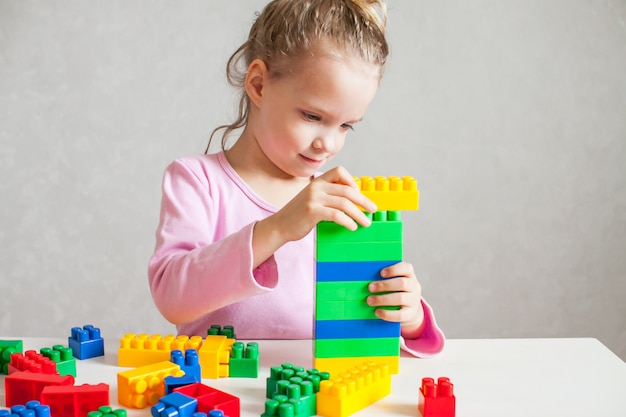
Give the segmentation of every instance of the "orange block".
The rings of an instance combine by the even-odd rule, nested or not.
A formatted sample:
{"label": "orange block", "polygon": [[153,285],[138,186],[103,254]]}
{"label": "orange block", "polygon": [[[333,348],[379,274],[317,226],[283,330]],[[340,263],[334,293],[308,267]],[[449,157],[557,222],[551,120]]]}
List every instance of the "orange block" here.
{"label": "orange block", "polygon": [[130,408],[144,408],[157,404],[160,398],[166,395],[164,379],[169,376],[179,377],[185,375],[179,366],[169,361],[161,362],[118,373],[117,384],[118,382],[118,402],[123,405]]}
{"label": "orange block", "polygon": [[223,335],[208,335],[199,349],[198,353],[202,376],[202,378],[209,378],[216,379],[229,376],[229,371],[230,353],[235,340]]}
{"label": "orange block", "polygon": [[118,350],[118,366],[123,367],[139,367],[170,360],[171,350],[177,350],[198,349],[202,343],[202,339],[199,335],[191,337],[182,335],[177,336],[171,335],[162,336],[158,334],[153,335],[141,334],[137,335],[133,334],[128,334],[120,339],[120,347]]}

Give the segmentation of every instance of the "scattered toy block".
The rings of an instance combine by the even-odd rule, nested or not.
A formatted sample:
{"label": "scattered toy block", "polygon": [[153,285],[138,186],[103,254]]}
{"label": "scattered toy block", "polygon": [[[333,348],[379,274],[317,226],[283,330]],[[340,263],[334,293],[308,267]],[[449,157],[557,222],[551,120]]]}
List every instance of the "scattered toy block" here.
{"label": "scattered toy block", "polygon": [[71,348],[60,345],[56,345],[51,348],[44,348],[40,349],[40,353],[51,360],[56,363],[56,370],[61,375],[71,375],[76,377],[76,360],[73,356],[73,352]]}
{"label": "scattered toy block", "polygon": [[50,406],[51,413],[53,417],[83,417],[91,410],[109,404],[109,384],[100,383],[96,385],[82,384],[84,385],[62,386],[49,386],[44,388],[41,394],[41,402]]}
{"label": "scattered toy block", "polygon": [[439,377],[436,384],[432,377],[422,378],[422,384],[419,390],[419,396],[418,409],[423,417],[455,417],[455,398],[453,390],[453,385],[447,377]]}
{"label": "scattered toy block", "polygon": [[14,405],[25,404],[34,399],[39,399],[44,388],[48,386],[74,385],[74,377],[71,375],[62,376],[57,374],[47,374],[18,371],[9,375],[4,378],[5,390],[5,398],[6,406],[10,407]]}
{"label": "scattered toy block", "polygon": [[156,404],[165,394],[165,386],[164,379],[168,376],[182,376],[183,374],[179,366],[173,363],[169,361],[161,362],[118,373],[117,381],[118,385],[118,402],[122,405],[132,408],[145,408]]}
{"label": "scattered toy block", "polygon": [[31,400],[24,405],[15,405],[11,406],[10,410],[0,410],[0,417],[51,417],[50,407],[46,405],[42,405],[39,401],[35,400]]}
{"label": "scattered toy block", "polygon": [[321,381],[330,379],[330,374],[327,372],[321,372],[316,369],[305,370],[305,367],[295,366],[290,363],[284,363],[278,366],[274,366],[270,368],[270,376],[266,380],[266,399],[273,399],[275,395],[280,393],[279,384],[284,384],[280,381],[292,382],[292,378],[298,378],[294,381],[308,381],[312,383],[313,393],[317,393],[320,388]]}
{"label": "scattered toy block", "polygon": [[172,350],[180,350],[182,351],[190,349],[198,350],[202,344],[202,339],[199,335],[191,337],[183,335],[176,336],[172,335],[163,336],[158,334],[151,335],[143,334],[127,334],[120,339],[120,346],[118,350],[118,366],[123,367],[139,367],[170,360]]}
{"label": "scattered toy block", "polygon": [[236,339],[231,339],[224,335],[207,335],[202,346],[198,349],[202,378],[209,378],[216,379],[229,376],[230,351]]}
{"label": "scattered toy block", "polygon": [[201,382],[201,369],[197,350],[191,349],[187,349],[184,354],[181,350],[171,350],[170,361],[180,366],[181,370],[185,373],[185,376],[190,376],[196,379],[196,382]]}
{"label": "scattered toy block", "polygon": [[23,353],[23,344],[22,340],[0,340],[0,374],[8,374],[8,365],[11,359],[11,355],[15,353]]}
{"label": "scattered toy block", "polygon": [[109,405],[104,406],[100,406],[97,410],[91,411],[87,413],[87,417],[127,417],[127,411],[124,409],[114,409]]}
{"label": "scattered toy block", "polygon": [[324,417],[346,417],[374,403],[389,394],[391,390],[391,375],[387,366],[372,363],[364,364],[358,367],[351,368],[327,381],[321,381],[320,390],[317,394],[317,414]]}
{"label": "scattered toy block", "polygon": [[259,362],[260,358],[258,346],[258,343],[254,342],[249,342],[245,345],[241,342],[235,342],[232,347],[229,368],[229,377],[257,378],[259,373],[260,364]]}
{"label": "scattered toy block", "polygon": [[197,411],[198,407],[198,400],[194,398],[178,392],[174,392],[161,398],[159,402],[151,408],[152,417],[194,417],[194,415]]}
{"label": "scattered toy block", "polygon": [[73,356],[78,359],[81,360],[102,356],[104,355],[104,341],[101,335],[100,328],[95,327],[92,325],[86,325],[81,328],[77,327],[72,328],[70,336],[68,338],[68,345],[72,351]]}
{"label": "scattered toy block", "polygon": [[234,328],[232,325],[226,325],[222,327],[222,326],[216,324],[212,325],[211,325],[209,329],[207,329],[207,335],[223,335],[231,339],[236,339]]}
{"label": "scattered toy block", "polygon": [[57,364],[49,358],[33,350],[28,350],[22,354],[22,353],[12,353],[7,369],[9,374],[20,371],[49,374],[60,374],[57,371]]}
{"label": "scattered toy block", "polygon": [[200,382],[201,382],[201,378],[200,380],[192,376],[184,375],[179,377],[169,376],[164,379],[165,387],[165,393],[169,394],[175,391],[176,388],[182,387]]}
{"label": "scattered toy block", "polygon": [[201,412],[209,414],[213,410],[220,410],[229,417],[240,417],[240,398],[200,383],[197,383],[186,386],[177,388],[173,391],[189,396],[198,400],[198,412]]}

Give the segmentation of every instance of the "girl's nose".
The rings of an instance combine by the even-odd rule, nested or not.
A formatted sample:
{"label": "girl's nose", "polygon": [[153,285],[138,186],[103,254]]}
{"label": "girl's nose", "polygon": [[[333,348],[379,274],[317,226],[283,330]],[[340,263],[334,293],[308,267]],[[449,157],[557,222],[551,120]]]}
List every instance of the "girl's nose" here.
{"label": "girl's nose", "polygon": [[312,145],[314,149],[325,152],[329,153],[333,153],[338,140],[331,133],[327,132],[318,136],[317,136]]}

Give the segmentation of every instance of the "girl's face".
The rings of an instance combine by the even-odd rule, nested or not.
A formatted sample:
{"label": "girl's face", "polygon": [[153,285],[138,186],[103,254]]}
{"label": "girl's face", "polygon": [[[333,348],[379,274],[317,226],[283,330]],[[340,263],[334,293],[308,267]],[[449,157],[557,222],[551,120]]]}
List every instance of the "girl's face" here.
{"label": "girl's face", "polygon": [[380,67],[370,64],[366,64],[359,60],[325,54],[324,55],[304,58],[288,73],[277,77],[266,77],[256,111],[252,132],[261,151],[272,164],[289,177],[309,177],[319,170],[322,166],[342,149],[347,133],[362,119],[365,112],[375,95],[379,83]]}

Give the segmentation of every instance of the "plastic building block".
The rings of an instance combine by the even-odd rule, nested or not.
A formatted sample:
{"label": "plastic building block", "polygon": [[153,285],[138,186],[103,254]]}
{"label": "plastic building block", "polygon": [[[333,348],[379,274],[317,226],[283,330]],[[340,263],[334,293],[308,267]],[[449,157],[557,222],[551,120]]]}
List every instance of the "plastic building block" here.
{"label": "plastic building block", "polygon": [[56,363],[56,370],[61,375],[71,375],[76,377],[76,360],[73,356],[73,352],[71,348],[60,345],[56,345],[51,348],[44,348],[40,349],[40,353]]}
{"label": "plastic building block", "polygon": [[165,389],[165,393],[169,394],[175,391],[175,388],[182,387],[196,383],[201,382],[201,378],[200,380],[192,376],[184,375],[179,377],[169,376],[164,379]]}
{"label": "plastic building block", "polygon": [[396,211],[403,210],[418,210],[419,204],[419,192],[417,189],[417,182],[412,176],[402,176],[404,177],[391,176],[387,177],[381,176],[372,177],[368,176],[364,176],[359,178],[354,178],[362,193],[377,205],[378,210],[392,210]]}
{"label": "plastic building block", "polygon": [[184,375],[179,366],[173,363],[169,361],[161,362],[118,373],[117,381],[118,389],[118,402],[122,405],[132,408],[145,408],[156,404],[165,394],[165,386],[164,379],[168,376],[174,376],[178,377]]}
{"label": "plastic building block", "polygon": [[193,417],[197,410],[198,404],[198,400],[194,398],[178,392],[174,392],[161,398],[159,402],[151,408],[152,417]]}
{"label": "plastic building block", "polygon": [[202,339],[199,335],[191,337],[182,335],[177,336],[171,335],[164,336],[157,334],[152,335],[142,334],[137,335],[133,334],[127,334],[120,339],[120,347],[118,350],[118,366],[123,367],[139,367],[170,360],[172,350],[180,350],[182,351],[190,349],[198,350],[202,343]]}
{"label": "plastic building block", "polygon": [[77,327],[72,328],[70,336],[68,338],[68,345],[71,349],[74,357],[81,360],[102,356],[104,355],[104,341],[101,335],[100,329],[91,325],[85,325],[83,328]]}
{"label": "plastic building block", "polygon": [[10,361],[11,355],[14,353],[23,353],[23,344],[22,340],[0,340],[0,374],[8,374],[8,365]]}
{"label": "plastic building block", "polygon": [[215,324],[210,326],[210,327],[207,331],[207,335],[223,335],[231,339],[236,339],[236,336],[234,331],[234,327],[231,325],[220,326],[220,325]]}
{"label": "plastic building block", "polygon": [[374,338],[378,337],[387,338],[393,337],[398,338],[400,335],[400,323],[390,322],[379,320],[316,320],[315,325],[315,339],[322,339],[359,338]]}
{"label": "plastic building block", "polygon": [[390,221],[381,215],[382,219],[378,220],[373,216],[373,221],[369,227],[364,227],[359,225],[357,231],[353,231],[333,222],[325,221],[320,222],[317,226],[316,234],[318,243],[337,242],[337,241],[355,243],[380,242],[395,242],[402,239],[402,228],[403,226],[401,221]]}
{"label": "plastic building block", "polygon": [[42,405],[39,401],[35,400],[31,400],[24,405],[15,405],[11,406],[10,410],[0,410],[0,417],[51,417],[50,407],[46,405]]}
{"label": "plastic building block", "polygon": [[[316,369],[309,369],[307,370],[303,367],[295,366],[290,363],[283,363],[282,365],[270,367],[270,375],[266,380],[266,399],[273,399],[275,395],[280,393],[279,384],[283,384],[285,382],[293,382],[298,383],[302,381],[307,381],[311,382],[314,394],[319,391],[321,381],[330,379],[330,374],[327,372],[321,372]],[[296,377],[298,379],[291,380]]]}
{"label": "plastic building block", "polygon": [[372,363],[353,368],[321,383],[320,390],[317,394],[317,414],[324,417],[344,417],[352,414],[374,403],[389,394],[391,390],[391,375],[387,366]]}
{"label": "plastic building block", "polygon": [[124,409],[113,409],[111,406],[108,405],[104,406],[100,406],[97,410],[88,412],[86,417],[127,417],[127,411]]}
{"label": "plastic building block", "polygon": [[91,385],[87,384],[76,386],[49,386],[44,388],[41,394],[41,402],[50,406],[52,417],[83,417],[91,410],[109,404],[109,385],[101,383],[96,385]]}
{"label": "plastic building block", "polygon": [[339,373],[347,369],[366,363],[374,362],[379,365],[385,365],[389,368],[389,372],[393,374],[399,373],[400,355],[394,355],[392,356],[374,356],[352,357],[314,358],[314,367],[320,369],[324,369],[333,374]]}
{"label": "plastic building block", "polygon": [[[288,379],[282,379],[277,381],[276,386],[276,392],[273,394],[272,399],[265,402],[265,411],[261,417],[281,417],[286,415],[296,417],[308,417],[316,414],[316,393],[319,388],[319,381],[315,385],[311,380],[296,376],[293,376]],[[314,375],[319,378],[318,374]]]}
{"label": "plastic building block", "polygon": [[198,400],[198,412],[208,413],[209,415],[212,410],[220,410],[229,417],[240,417],[240,398],[200,383],[197,383],[174,389],[174,391],[189,396]]}
{"label": "plastic building block", "polygon": [[232,345],[229,369],[229,377],[234,377],[257,378],[259,373],[259,367],[260,369],[258,343],[254,342],[249,342],[245,345],[241,342],[236,342]]}
{"label": "plastic building block", "polygon": [[5,390],[5,398],[6,406],[10,407],[14,405],[24,404],[34,399],[39,399],[42,392],[45,387],[49,386],[70,385],[74,385],[74,377],[70,375],[63,376],[54,374],[49,374],[26,372],[18,371],[9,375],[4,378]]}
{"label": "plastic building block", "polygon": [[20,371],[49,374],[54,374],[58,375],[56,362],[53,361],[47,357],[33,350],[29,350],[23,353],[12,353],[7,369],[9,374]]}
{"label": "plastic building block", "polygon": [[331,282],[338,281],[342,282],[351,281],[372,281],[381,279],[380,275],[380,271],[385,268],[398,262],[396,259],[389,261],[372,261],[350,262],[322,262],[318,261],[316,264],[316,282]]}
{"label": "plastic building block", "polygon": [[387,338],[379,337],[377,338],[362,338],[340,339],[316,339],[315,344],[315,356],[320,358],[339,357],[378,356],[391,356],[400,354],[400,343],[398,337],[389,337]]}
{"label": "plastic building block", "polygon": [[419,390],[419,399],[418,408],[423,417],[455,417],[455,398],[453,390],[453,385],[447,377],[439,377],[436,384],[433,378],[432,378],[422,378],[422,384]]}
{"label": "plastic building block", "polygon": [[171,352],[170,361],[180,366],[181,370],[184,372],[185,376],[190,376],[196,379],[196,382],[201,382],[201,370],[198,353],[195,349],[187,349],[184,354],[181,350],[172,350]]}
{"label": "plastic building block", "polygon": [[231,339],[224,335],[207,335],[202,346],[198,349],[198,353],[202,375],[202,378],[209,378],[216,379],[229,376],[230,351],[236,339]]}

